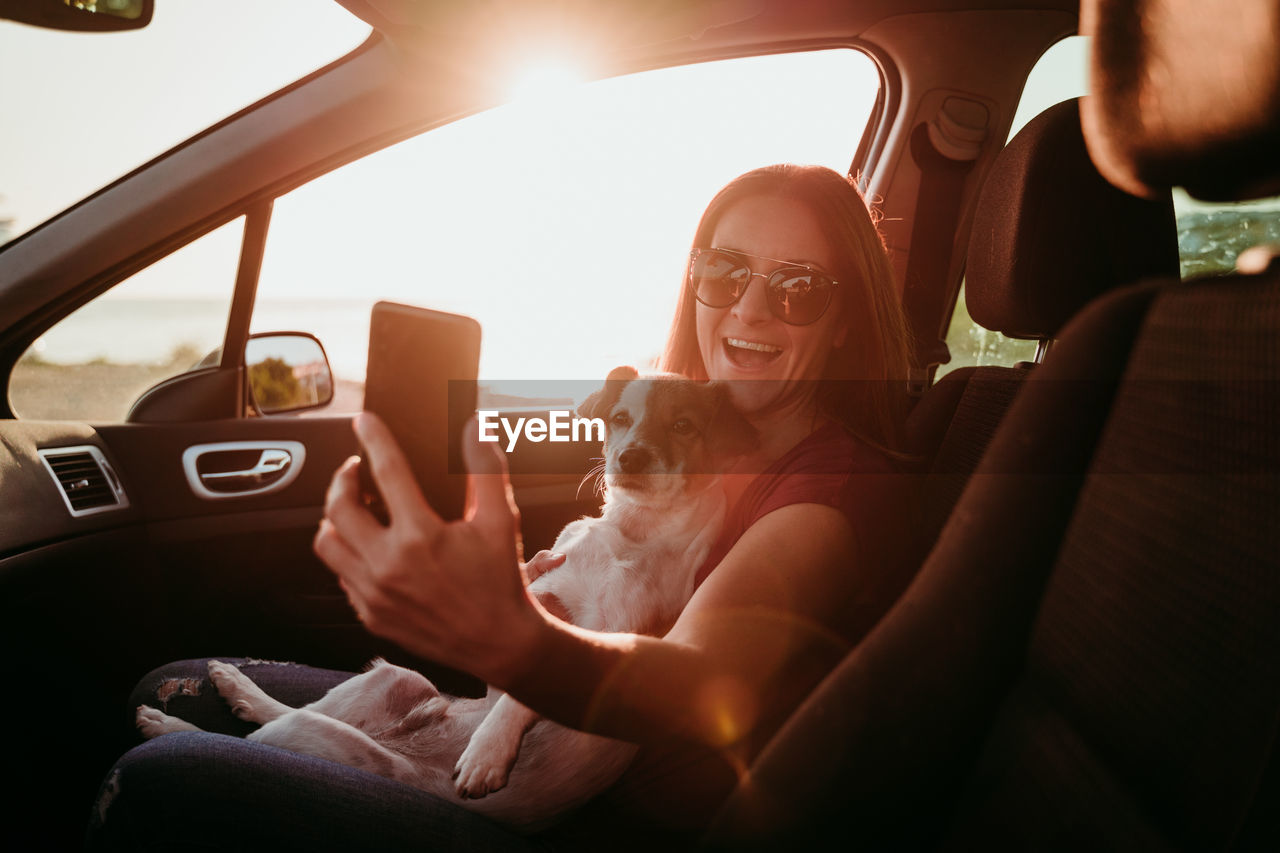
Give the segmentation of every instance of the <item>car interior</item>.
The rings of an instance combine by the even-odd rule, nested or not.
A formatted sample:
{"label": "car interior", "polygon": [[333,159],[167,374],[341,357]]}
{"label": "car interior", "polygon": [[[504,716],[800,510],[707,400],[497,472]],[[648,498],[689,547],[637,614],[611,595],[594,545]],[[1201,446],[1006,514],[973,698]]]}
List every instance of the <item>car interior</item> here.
{"label": "car interior", "polygon": [[[5,849],[76,849],[107,770],[137,740],[126,699],[140,676],[170,660],[225,654],[357,670],[376,655],[420,670],[448,692],[479,696],[485,686],[369,635],[311,546],[332,472],[357,449],[350,425],[360,394],[338,367],[343,347],[363,350],[369,315],[344,303],[326,330],[268,316],[272,282],[292,274],[273,251],[327,179],[382,189],[406,180],[406,155],[378,185],[361,164],[483,120],[507,101],[501,72],[518,42],[580,57],[591,79],[624,81],[676,69],[840,51],[866,59],[877,84],[838,158],[876,208],[914,340],[909,468],[922,494],[911,548],[921,567],[885,616],[816,687],[748,769],[701,843],[709,849],[1277,849],[1280,845],[1280,564],[1280,203],[1280,64],[1280,4],[1272,0],[743,0],[421,3],[405,0],[336,0],[370,31],[357,48],[178,144],[0,247],[0,601],[9,664],[5,712],[15,790],[5,796]],[[46,408],[27,402],[28,388],[99,382],[103,364],[53,365],[38,357],[40,343],[141,274],[210,239],[230,246],[215,342],[166,374],[153,374],[115,410]],[[550,285],[527,269],[516,282],[480,263],[465,277],[390,294],[445,311],[502,293],[481,347],[520,337],[528,348],[606,349],[618,318],[594,316],[598,329],[545,327],[534,303]],[[599,446],[524,444],[508,455],[526,555],[550,544],[563,524],[599,506],[584,480]],[[0,0],[0,26],[84,31],[103,44],[161,20],[167,0],[131,0],[120,15]],[[465,191],[486,199],[475,211],[444,210],[460,229],[483,230],[496,259],[516,266],[514,231],[564,227],[547,209],[524,209],[469,172]],[[1033,70],[1058,44],[1087,36],[1089,86],[1018,117]],[[347,289],[372,292],[383,267],[359,238],[368,208],[322,212],[351,226],[349,237],[308,237],[317,264],[336,266],[340,242],[357,258]],[[641,255],[622,189],[589,182],[576,202]],[[538,143],[533,132],[492,149],[515,170],[548,168],[557,187],[574,178],[523,156]],[[963,311],[969,338],[1030,343],[965,359],[953,330]],[[846,112],[855,95],[841,80],[814,81],[830,114]],[[547,412],[546,394],[493,395],[494,407]],[[665,311],[679,272],[630,297]],[[428,268],[451,249],[422,228],[419,262]],[[431,199],[384,199],[368,197],[411,221]],[[1230,245],[1226,266],[1204,272],[1190,256]],[[426,162],[426,191],[465,162]],[[643,182],[667,164],[612,163]],[[734,133],[790,118],[748,112]],[[700,128],[656,127],[692,149]],[[799,117],[787,129],[800,136],[827,126]],[[128,335],[152,321],[132,313]]]}

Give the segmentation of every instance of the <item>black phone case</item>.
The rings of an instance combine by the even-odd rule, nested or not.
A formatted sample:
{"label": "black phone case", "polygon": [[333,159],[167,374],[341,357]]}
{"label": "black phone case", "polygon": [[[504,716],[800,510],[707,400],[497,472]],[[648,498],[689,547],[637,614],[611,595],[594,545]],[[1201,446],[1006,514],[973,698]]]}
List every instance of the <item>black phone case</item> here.
{"label": "black phone case", "polygon": [[[405,454],[423,495],[438,514],[447,519],[461,518],[465,507],[466,481],[461,453],[462,429],[475,412],[481,330],[479,324],[470,317],[390,302],[379,302],[372,308],[363,410],[377,414],[389,427]],[[385,524],[388,518],[366,464],[359,467],[367,504]]]}

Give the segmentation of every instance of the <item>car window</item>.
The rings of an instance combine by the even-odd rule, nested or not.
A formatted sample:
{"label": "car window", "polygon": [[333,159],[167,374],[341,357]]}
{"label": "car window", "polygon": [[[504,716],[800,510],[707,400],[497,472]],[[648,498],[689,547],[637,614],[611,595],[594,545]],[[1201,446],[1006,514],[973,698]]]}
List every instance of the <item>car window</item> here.
{"label": "car window", "polygon": [[0,20],[0,92],[6,132],[0,134],[0,244],[14,238],[185,139],[285,85],[349,52],[368,37],[370,27],[334,2],[311,0],[221,0],[215,3],[157,2],[151,23],[136,31],[109,34],[57,31]]}
{"label": "car window", "polygon": [[1180,190],[1173,193],[1177,216],[1181,273],[1184,278],[1207,275],[1224,275],[1235,271],[1237,258],[1245,249],[1262,244],[1280,244],[1280,197],[1244,203],[1212,204],[1201,202]]}
{"label": "car window", "polygon": [[[1032,119],[1048,108],[1063,101],[1084,95],[1087,90],[1088,38],[1075,36],[1060,41],[1047,50],[1030,72],[1009,133],[1010,140]],[[980,365],[1009,365],[1033,359],[1037,342],[1014,339],[984,328],[973,321],[967,310],[964,287],[962,283],[945,340],[951,356],[950,362],[938,368],[937,377],[962,367]]]}
{"label": "car window", "polygon": [[[847,172],[878,94],[879,76],[873,63],[857,50],[834,49],[703,63],[542,91],[411,139],[335,171],[276,200],[252,330],[299,329],[315,333],[327,348],[338,382],[338,399],[331,411],[359,407],[371,304],[386,299],[471,315],[483,324],[481,383],[490,391],[545,379],[595,380],[619,364],[649,366],[665,341],[697,219],[714,193],[737,173],[780,161],[819,163]],[[528,386],[508,393],[529,397]]]}
{"label": "car window", "polygon": [[950,362],[938,368],[936,377],[940,378],[953,370],[963,367],[993,365],[1010,365],[1034,360],[1037,341],[1010,338],[1001,333],[984,328],[972,319],[967,310],[964,287],[962,283],[945,340],[951,356]]}
{"label": "car window", "polygon": [[1011,126],[1007,141],[1012,138],[1029,122],[1045,110],[1061,102],[1088,94],[1088,65],[1090,38],[1082,36],[1072,36],[1057,42],[1044,53],[1030,71]]}
{"label": "car window", "polygon": [[123,421],[134,401],[150,386],[194,367],[224,342],[245,219],[240,217],[192,242],[142,270],[60,321],[33,343],[14,368],[10,378],[10,404],[21,418],[106,423]]}

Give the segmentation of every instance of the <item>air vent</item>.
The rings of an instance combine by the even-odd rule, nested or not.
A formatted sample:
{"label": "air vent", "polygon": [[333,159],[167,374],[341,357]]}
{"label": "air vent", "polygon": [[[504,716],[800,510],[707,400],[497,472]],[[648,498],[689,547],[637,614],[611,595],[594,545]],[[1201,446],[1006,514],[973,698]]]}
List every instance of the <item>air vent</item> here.
{"label": "air vent", "polygon": [[77,517],[127,507],[128,501],[115,474],[100,449],[94,446],[81,446],[39,450],[38,454],[57,483],[70,514]]}

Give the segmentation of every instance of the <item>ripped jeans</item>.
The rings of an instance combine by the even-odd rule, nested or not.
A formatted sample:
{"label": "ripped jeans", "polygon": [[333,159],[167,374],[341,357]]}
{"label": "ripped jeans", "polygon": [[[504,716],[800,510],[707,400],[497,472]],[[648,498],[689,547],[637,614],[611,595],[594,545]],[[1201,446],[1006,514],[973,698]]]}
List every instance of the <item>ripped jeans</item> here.
{"label": "ripped jeans", "polygon": [[[452,850],[538,851],[558,847],[547,840],[516,835],[478,815],[412,787],[344,765],[243,740],[253,726],[236,718],[208,680],[205,659],[175,662],[150,673],[135,689],[130,705],[149,704],[206,730],[167,734],[141,744],[119,759],[102,785],[86,838],[86,850],[283,850],[331,851]],[[310,703],[355,673],[226,657],[272,696],[295,708]]]}

